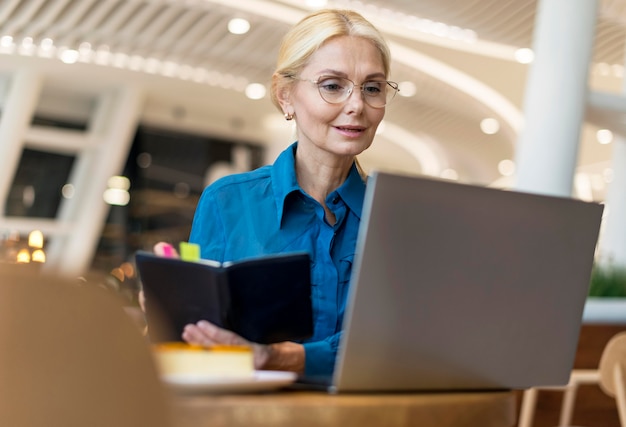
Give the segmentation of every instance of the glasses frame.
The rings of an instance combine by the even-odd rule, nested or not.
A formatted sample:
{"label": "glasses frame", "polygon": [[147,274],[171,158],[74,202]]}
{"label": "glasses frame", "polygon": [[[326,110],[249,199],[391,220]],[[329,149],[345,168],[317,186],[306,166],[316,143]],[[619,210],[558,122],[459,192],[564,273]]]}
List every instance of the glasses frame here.
{"label": "glasses frame", "polygon": [[[340,104],[345,102],[349,99],[353,92],[355,87],[358,87],[365,103],[369,106],[377,109],[386,107],[395,97],[400,90],[397,82],[386,80],[376,80],[374,79],[365,81],[358,85],[353,81],[345,77],[327,75],[318,77],[316,80],[302,78],[297,76],[288,76],[296,80],[308,82],[316,85],[320,96],[324,101],[332,105]],[[347,92],[347,94],[343,100],[334,102],[326,99],[322,93],[320,83],[327,79],[334,79],[332,78],[345,80],[351,83],[352,87]],[[391,96],[388,98],[382,106],[377,106],[371,105],[368,101],[369,96],[365,94],[364,89],[365,85],[371,82],[386,83],[393,91]]]}

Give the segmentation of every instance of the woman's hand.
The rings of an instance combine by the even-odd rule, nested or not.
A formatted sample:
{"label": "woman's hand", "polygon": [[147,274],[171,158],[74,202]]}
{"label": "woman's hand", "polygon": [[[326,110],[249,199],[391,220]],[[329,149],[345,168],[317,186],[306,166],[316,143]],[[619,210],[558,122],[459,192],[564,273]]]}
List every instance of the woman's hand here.
{"label": "woman's hand", "polygon": [[196,323],[186,325],[182,334],[182,338],[189,343],[207,346],[216,344],[237,345],[249,345],[253,350],[254,369],[293,371],[300,373],[304,373],[305,359],[304,347],[300,344],[289,342],[284,342],[267,345],[259,344],[250,342],[235,333],[219,327],[205,320]]}

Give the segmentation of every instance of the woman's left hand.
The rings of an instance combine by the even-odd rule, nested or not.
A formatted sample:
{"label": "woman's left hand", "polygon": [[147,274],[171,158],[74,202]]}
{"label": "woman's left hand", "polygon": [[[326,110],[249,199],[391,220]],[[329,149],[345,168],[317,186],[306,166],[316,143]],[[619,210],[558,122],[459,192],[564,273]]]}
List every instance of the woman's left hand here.
{"label": "woman's left hand", "polygon": [[254,369],[277,370],[284,370],[297,372],[301,373],[304,372],[304,347],[300,344],[289,342],[284,342],[267,345],[250,342],[237,334],[233,332],[219,327],[207,321],[203,320],[193,324],[189,324],[185,326],[182,337],[187,343],[207,346],[219,344],[232,345],[245,345],[250,346],[253,350]]}

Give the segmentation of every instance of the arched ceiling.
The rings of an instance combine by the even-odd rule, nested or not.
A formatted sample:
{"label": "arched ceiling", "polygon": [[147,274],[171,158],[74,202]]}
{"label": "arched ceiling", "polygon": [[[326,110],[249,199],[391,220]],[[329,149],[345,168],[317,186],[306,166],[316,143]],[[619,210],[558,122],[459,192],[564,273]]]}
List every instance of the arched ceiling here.
{"label": "arched ceiling", "polygon": [[[0,72],[8,76],[17,69],[36,68],[46,75],[47,110],[61,112],[60,101],[81,99],[122,82],[143,85],[147,94],[145,119],[199,131],[214,129],[268,144],[284,133],[289,144],[289,130],[267,98],[248,100],[243,93],[248,83],[269,83],[280,39],[290,26],[312,9],[305,0],[6,0],[0,3]],[[392,80],[415,84],[415,96],[398,96],[388,108],[385,125],[370,153],[364,156],[367,164],[383,168],[439,175],[452,168],[461,181],[488,185],[502,180],[497,168],[500,161],[513,158],[518,131],[522,123],[521,111],[528,65],[518,63],[513,56],[518,48],[531,48],[537,0],[412,0],[356,1],[329,1],[326,6],[353,8],[363,13],[386,34],[393,52]],[[612,92],[621,91],[626,33],[626,3],[622,0],[600,0],[590,80],[591,89]],[[589,123],[584,133],[580,153],[580,169],[598,174],[610,160],[610,147],[599,145],[593,138],[596,123]],[[232,17],[250,20],[251,30],[242,36],[229,33],[227,26]],[[488,116],[500,120],[500,131],[488,136],[480,130],[480,121]],[[58,58],[77,52],[76,63],[68,65]],[[619,116],[601,125],[619,127]]]}

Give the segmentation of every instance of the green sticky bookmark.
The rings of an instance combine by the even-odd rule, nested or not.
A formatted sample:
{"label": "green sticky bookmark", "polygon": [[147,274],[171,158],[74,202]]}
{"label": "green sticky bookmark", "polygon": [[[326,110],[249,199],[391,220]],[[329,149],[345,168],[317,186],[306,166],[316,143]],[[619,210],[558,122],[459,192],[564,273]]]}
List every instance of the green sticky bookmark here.
{"label": "green sticky bookmark", "polygon": [[179,248],[180,250],[180,256],[182,260],[187,261],[198,261],[200,258],[200,247],[198,244],[186,242],[180,242]]}

